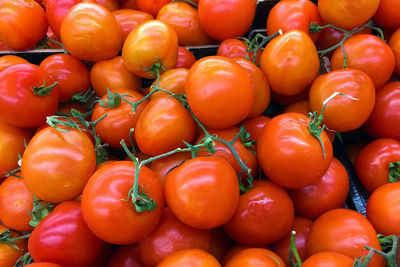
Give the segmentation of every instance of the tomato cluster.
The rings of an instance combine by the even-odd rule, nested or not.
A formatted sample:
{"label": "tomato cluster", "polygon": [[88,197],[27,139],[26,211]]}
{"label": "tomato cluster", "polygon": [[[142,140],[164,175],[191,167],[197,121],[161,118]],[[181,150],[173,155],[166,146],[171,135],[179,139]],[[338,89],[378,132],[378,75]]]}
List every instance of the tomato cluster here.
{"label": "tomato cluster", "polygon": [[[396,266],[396,251],[400,234],[400,115],[398,111],[400,100],[400,2],[388,0],[280,0],[260,18],[255,14],[262,4],[254,0],[43,0],[0,0],[0,49],[11,55],[0,56],[0,267],[27,266],[37,267],[234,266]],[[346,208],[346,199],[351,197],[358,181],[370,195],[365,207],[366,215]],[[51,53],[38,64],[10,53],[37,47],[63,48],[65,53]],[[254,19],[264,20],[267,35],[250,33]],[[216,47],[214,53],[193,56],[186,46],[202,49]],[[359,180],[351,173],[353,165]],[[341,153],[346,147],[348,155]]]}

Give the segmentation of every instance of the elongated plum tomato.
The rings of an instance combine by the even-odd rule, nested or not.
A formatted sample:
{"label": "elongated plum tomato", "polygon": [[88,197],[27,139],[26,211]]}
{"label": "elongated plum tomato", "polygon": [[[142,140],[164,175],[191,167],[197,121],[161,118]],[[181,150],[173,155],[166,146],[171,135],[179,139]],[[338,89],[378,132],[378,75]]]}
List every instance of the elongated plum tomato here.
{"label": "elongated plum tomato", "polygon": [[120,26],[115,18],[108,9],[100,5],[93,3],[78,3],[70,9],[70,10],[64,18],[61,24],[60,35],[62,42],[69,53],[73,56],[81,60],[95,62],[101,60],[108,59],[116,56],[120,50],[122,45],[122,34]]}
{"label": "elongated plum tomato", "polygon": [[[150,20],[144,22],[132,30],[126,39],[122,49],[122,53],[123,61],[127,69],[137,75],[144,78],[153,78],[157,77],[154,73],[150,72],[151,67],[157,62],[161,61],[164,69],[171,69],[175,67],[177,62],[178,48],[178,40],[177,35],[171,26],[161,21],[155,20]],[[163,69],[159,69],[160,73]]]}
{"label": "elongated plum tomato", "polygon": [[320,136],[325,152],[325,157],[322,146],[318,139],[311,135],[308,126],[310,119],[304,115],[299,113],[286,113],[273,118],[264,128],[258,140],[257,149],[257,155],[261,166],[265,174],[274,182],[284,187],[291,188],[300,188],[317,182],[327,170],[332,160],[333,155],[332,144],[324,130]]}
{"label": "elongated plum tomato", "polygon": [[[247,117],[254,101],[254,91],[252,87],[251,81],[246,72],[240,65],[231,59],[218,56],[210,56],[198,60],[190,69],[186,85],[186,92],[189,105],[196,117],[203,123],[211,128],[220,129],[230,127],[235,125]],[[235,103],[235,107],[231,108],[233,103]]]}
{"label": "elongated plum tomato", "polygon": [[260,61],[260,66],[262,70],[266,75],[268,81],[271,88],[275,93],[283,95],[294,95],[299,93],[308,87],[318,75],[319,65],[319,59],[315,45],[309,36],[305,32],[297,30],[291,30],[281,35],[276,37],[270,41],[262,53]]}
{"label": "elongated plum tomato", "polygon": [[36,127],[42,125],[45,121],[47,116],[54,115],[57,109],[59,96],[57,87],[54,80],[40,67],[29,63],[19,64],[11,66],[0,72],[0,119],[12,125],[19,127]]}
{"label": "elongated plum tomato", "polygon": [[14,0],[10,1],[5,0],[0,2],[0,40],[4,45],[13,50],[26,50],[31,48],[45,36],[48,26],[45,13],[43,9],[39,4],[32,0]]}
{"label": "elongated plum tomato", "polygon": [[68,132],[63,132],[48,126],[36,134],[28,145],[24,153],[21,166],[21,173],[25,183],[34,196],[45,201],[56,203],[72,199],[81,194],[85,185],[95,168],[96,158],[93,144],[89,137],[83,132],[73,129]]}

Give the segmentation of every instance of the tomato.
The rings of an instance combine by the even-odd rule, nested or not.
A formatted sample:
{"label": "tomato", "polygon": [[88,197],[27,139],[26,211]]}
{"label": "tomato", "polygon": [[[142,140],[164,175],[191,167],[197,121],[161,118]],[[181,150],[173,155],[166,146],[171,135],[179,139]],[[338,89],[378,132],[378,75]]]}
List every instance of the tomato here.
{"label": "tomato", "polygon": [[88,228],[82,216],[81,204],[76,201],[67,201],[58,205],[49,215],[45,217],[31,233],[28,243],[28,249],[31,256],[36,262],[46,261],[56,263],[66,267],[74,267],[87,266],[96,256],[100,250],[103,242],[95,236]]}
{"label": "tomato", "polygon": [[199,1],[198,12],[201,25],[206,33],[212,38],[221,41],[230,38],[243,36],[249,29],[254,19],[257,1],[253,0],[203,0]]}
{"label": "tomato", "polygon": [[145,166],[141,168],[139,176],[139,185],[140,191],[145,193],[147,197],[153,199],[157,206],[155,210],[151,211],[137,212],[130,199],[128,200],[128,193],[134,184],[135,166],[133,162],[125,161],[119,161],[109,164],[101,168],[94,173],[88,182],[82,194],[82,211],[85,221],[92,232],[104,241],[114,244],[131,244],[142,239],[151,233],[158,223],[162,214],[164,203],[164,199],[162,186],[155,174]]}
{"label": "tomato", "polygon": [[94,1],[100,5],[104,6],[106,8],[110,11],[114,11],[119,10],[120,7],[119,6],[118,0],[96,0]]}
{"label": "tomato", "polygon": [[178,52],[176,68],[185,68],[190,69],[192,65],[196,62],[196,59],[194,55],[188,50],[184,47],[182,46],[178,46]]}
{"label": "tomato", "polygon": [[0,72],[0,119],[7,123],[20,127],[35,127],[45,123],[47,117],[56,113],[58,102],[58,87],[54,85],[54,81],[41,67],[28,63],[23,64],[18,64],[11,66]]}
{"label": "tomato", "polygon": [[248,60],[243,58],[234,58],[233,60],[240,64],[246,71],[251,80],[254,92],[254,99],[251,110],[248,115],[249,118],[257,116],[264,112],[268,106],[270,102],[271,98],[271,94],[269,85],[267,79],[262,71],[254,64]]}
{"label": "tomato", "polygon": [[334,252],[321,252],[315,254],[311,256],[305,261],[303,263],[301,266],[306,267],[352,267],[353,265],[353,259],[343,254]]}
{"label": "tomato", "polygon": [[335,97],[326,104],[326,108],[323,115],[323,122],[329,129],[341,132],[345,132],[357,129],[366,121],[374,108],[375,98],[375,88],[373,83],[367,74],[362,71],[354,69],[341,69],[319,76],[312,84],[309,94],[309,100],[310,106],[313,111],[321,112],[323,106],[323,102],[335,92],[346,94],[359,100],[355,100],[345,96],[339,95]]}
{"label": "tomato", "polygon": [[[220,129],[233,126],[247,117],[251,109],[254,99],[254,91],[252,87],[251,81],[246,72],[239,64],[228,58],[217,56],[210,56],[198,60],[191,68],[187,79],[186,88],[187,99],[190,107],[197,118],[205,125],[215,129]],[[233,109],[232,103],[236,103]]]}
{"label": "tomato", "polygon": [[[359,153],[356,159],[355,168],[359,179],[367,191],[371,193],[381,186],[390,182],[391,169],[396,170],[396,167],[389,168],[389,164],[400,161],[400,143],[397,139],[381,138],[373,141],[366,145]],[[393,177],[396,182],[399,177]]]}
{"label": "tomato", "polygon": [[347,155],[350,161],[353,165],[354,167],[356,164],[356,159],[361,150],[369,143],[366,139],[362,141],[354,143],[346,144],[345,143],[345,147]]}
{"label": "tomato", "polygon": [[[303,262],[307,258],[306,251],[306,242],[313,222],[311,220],[298,216],[294,216],[294,222],[292,228],[296,233],[295,240],[295,245],[300,258]],[[290,246],[291,242],[291,230],[286,236],[281,239],[273,244],[272,245],[272,250],[280,256],[287,266],[290,266],[289,255]]]}
{"label": "tomato", "polygon": [[[368,246],[381,250],[376,231],[368,220],[359,213],[355,211],[344,209],[336,209],[327,212],[322,215],[314,222],[307,240],[307,254],[311,256],[319,252],[328,251],[341,253],[353,259],[358,257],[367,255],[369,251],[363,247]],[[384,267],[384,258],[375,254],[368,266],[371,267]]]}
{"label": "tomato", "polygon": [[143,110],[137,122],[135,132],[134,131],[137,144],[141,151],[148,155],[153,156],[159,155],[170,151],[179,147],[185,147],[184,141],[190,143],[192,142],[195,137],[196,131],[196,124],[188,110],[183,107],[179,101],[172,97],[167,98],[159,97],[150,101],[148,105]]}
{"label": "tomato", "polygon": [[226,233],[223,228],[224,227],[219,227],[211,230],[212,243],[211,244],[211,254],[215,257],[221,262],[223,259],[226,253],[230,250],[234,243],[234,242]]}
{"label": "tomato", "polygon": [[163,186],[164,186],[168,173],[173,169],[177,167],[184,162],[192,158],[190,152],[180,152],[182,153],[177,153],[170,155],[169,156],[157,159],[151,162],[150,169],[157,175]]}
{"label": "tomato", "polygon": [[81,93],[87,90],[90,86],[89,79],[89,72],[86,66],[82,62],[71,56],[66,54],[57,54],[48,57],[42,61],[40,65],[53,79],[59,83],[58,87],[59,89],[59,102],[67,102],[71,96],[77,93]]}
{"label": "tomato", "polygon": [[309,31],[309,27],[312,22],[316,23],[319,25],[321,24],[321,20],[318,11],[318,7],[312,2],[308,0],[284,0],[277,3],[270,11],[267,18],[267,34],[271,35],[275,33],[280,30],[284,32],[295,29],[300,30],[308,34],[311,39],[315,42],[317,41],[319,34],[313,34]]}
{"label": "tomato", "polygon": [[396,29],[400,27],[400,4],[398,1],[394,0],[381,0],[378,8],[372,19],[375,23],[384,28],[387,28]]}
{"label": "tomato", "polygon": [[400,76],[400,30],[396,30],[390,38],[388,43],[392,50],[393,50],[395,57],[395,69],[394,71],[397,76]]}
{"label": "tomato", "polygon": [[99,61],[94,64],[90,71],[90,82],[94,90],[99,97],[102,97],[107,94],[107,89],[113,90],[118,89],[128,89],[134,91],[139,91],[141,88],[141,78],[132,73],[127,69],[123,63],[123,60],[121,56],[118,56],[111,59]]}
{"label": "tomato", "polygon": [[12,50],[6,46],[0,41],[0,51],[5,51]]}
{"label": "tomato", "polygon": [[350,30],[356,27],[359,27],[366,23],[374,14],[377,10],[380,2],[380,0],[361,0],[357,1],[349,0],[319,0],[318,3],[318,10],[321,17],[325,22],[329,23],[341,28],[345,29]]}
{"label": "tomato", "polygon": [[[360,70],[366,73],[372,80],[374,82],[375,88],[379,88],[385,84],[390,78],[393,72],[395,65],[395,57],[390,47],[386,43],[376,36],[369,34],[358,34],[346,40],[343,45],[347,56],[347,68]],[[335,70],[343,68],[343,51],[341,47],[338,47],[335,51],[331,58],[331,64],[330,66],[331,70]],[[379,68],[375,67],[379,65]]]}
{"label": "tomato", "polygon": [[156,77],[154,74],[147,71],[157,62],[161,61],[164,69],[171,69],[175,67],[177,62],[178,46],[178,38],[173,28],[164,22],[156,20],[150,20],[142,23],[136,27],[131,31],[126,39],[122,49],[122,55],[124,63],[127,69],[137,75],[144,78],[152,78]]}
{"label": "tomato", "polygon": [[279,240],[289,231],[293,223],[294,215],[294,209],[293,204],[289,196],[285,190],[279,186],[266,180],[255,180],[253,189],[246,193],[240,196],[238,208],[232,218],[225,224],[224,229],[230,237],[239,243],[244,245],[259,246],[265,245]]}
{"label": "tomato", "polygon": [[286,113],[273,118],[264,128],[258,141],[257,148],[257,157],[262,168],[267,177],[276,183],[284,187],[291,188],[300,188],[317,182],[324,174],[327,170],[332,160],[333,154],[332,145],[325,131],[322,131],[320,136],[325,150],[325,156],[324,156],[322,147],[319,141],[310,134],[308,126],[310,118],[298,113]]}
{"label": "tomato", "polygon": [[[56,35],[53,31],[49,25],[46,35],[47,38],[52,39],[60,43],[61,43],[60,37]],[[46,42],[46,46],[47,45],[52,49],[62,49],[61,45],[58,44],[50,40]]]}
{"label": "tomato", "polygon": [[123,41],[125,41],[129,33],[137,26],[144,21],[153,20],[154,18],[153,16],[145,12],[137,11],[139,10],[125,9],[122,9],[114,11],[112,13],[116,19],[122,31],[122,37]]}
{"label": "tomato", "polygon": [[201,229],[211,229],[225,224],[234,214],[239,201],[239,185],[236,173],[229,163],[223,159],[216,157],[199,157],[189,160],[173,170],[168,175],[165,184],[165,194],[167,205],[178,219],[190,226]]}
{"label": "tomato", "polygon": [[83,132],[73,129],[68,132],[61,132],[51,127],[47,127],[35,135],[27,147],[23,156],[21,168],[21,173],[24,181],[30,191],[39,199],[49,202],[56,203],[72,199],[81,194],[86,183],[95,168],[96,158],[93,144],[89,137]]}
{"label": "tomato", "polygon": [[136,1],[137,0],[122,0],[121,3],[122,1],[121,5],[121,9],[132,9],[137,10]]}
{"label": "tomato", "polygon": [[391,138],[400,139],[400,127],[399,129],[400,117],[399,108],[400,108],[398,100],[400,96],[400,82],[390,82],[381,88],[376,94],[376,98],[374,107],[372,112],[370,116],[365,124],[365,128],[368,133],[372,136],[378,138]]}
{"label": "tomato", "polygon": [[159,267],[169,267],[180,266],[201,267],[221,267],[217,259],[210,254],[200,249],[186,249],[174,253],[170,255],[157,265]]}
{"label": "tomato", "polygon": [[114,251],[115,250],[113,245],[109,244],[110,243],[103,242],[101,249],[97,255],[90,263],[87,267],[107,267],[107,263],[111,255]]}
{"label": "tomato", "polygon": [[274,102],[278,104],[286,106],[298,101],[305,99],[308,99],[309,92],[310,88],[310,86],[307,86],[306,88],[299,93],[294,95],[289,96],[275,93],[274,91],[271,91],[271,97]]}
{"label": "tomato", "polygon": [[249,119],[247,119],[240,124],[240,126],[245,126],[246,130],[250,133],[250,139],[257,141],[261,135],[261,133],[266,124],[271,120],[271,118],[263,115],[260,115]]}
{"label": "tomato", "polygon": [[[162,74],[161,75],[159,81],[159,87],[162,89],[170,91],[171,93],[178,94],[185,94],[185,91],[186,83],[189,71],[188,69],[180,68],[176,68],[174,69],[168,70]],[[153,99],[160,96],[169,97],[171,96],[167,93],[159,91],[151,95],[152,100]],[[158,81],[154,81],[151,86],[156,86],[157,82]],[[150,92],[154,90],[153,88],[150,88]]]}
{"label": "tomato", "polygon": [[315,45],[309,36],[304,32],[297,30],[291,30],[281,35],[276,37],[269,42],[262,53],[260,61],[260,67],[265,74],[272,90],[276,93],[286,95],[294,95],[299,93],[304,90],[307,86],[311,84],[318,74],[319,66],[319,59]]}
{"label": "tomato", "polygon": [[210,230],[195,229],[183,223],[176,218],[170,210],[169,208],[165,207],[163,214],[159,223],[152,233],[139,242],[139,251],[141,259],[146,266],[155,266],[171,254],[184,249],[201,249],[209,252],[211,248],[211,235]]}
{"label": "tomato", "polygon": [[269,250],[262,248],[249,248],[239,252],[235,255],[227,262],[225,266],[228,267],[254,266],[273,267],[285,267],[285,264],[281,258],[276,254]]}
{"label": "tomato", "polygon": [[117,21],[108,9],[100,5],[93,3],[78,3],[71,8],[62,21],[60,31],[60,35],[63,45],[71,55],[81,60],[94,62],[111,58],[116,57],[122,46],[122,31]]}
{"label": "tomato", "polygon": [[145,266],[142,262],[139,255],[139,250],[138,245],[139,244],[135,243],[134,244],[123,246],[119,246],[113,253],[110,259],[109,259],[107,267],[143,267]]}
{"label": "tomato", "polygon": [[137,9],[148,13],[152,15],[154,17],[156,17],[159,11],[162,7],[172,1],[170,0],[136,0],[136,5]]}
{"label": "tomato", "polygon": [[287,106],[284,110],[283,113],[289,113],[293,112],[300,113],[306,115],[307,115],[311,112],[312,112],[310,107],[308,99],[304,99],[292,103]]}
{"label": "tomato", "polygon": [[36,43],[44,37],[47,31],[48,26],[44,10],[39,4],[31,0],[14,0],[10,1],[0,1],[0,40],[4,45],[13,50],[26,50],[34,47]]}
{"label": "tomato", "polygon": [[62,113],[61,114],[64,116],[69,116],[73,115],[71,113],[72,111],[70,110],[74,109],[77,111],[81,112],[82,114],[88,112],[88,110],[80,104],[75,102],[72,102],[65,105],[61,106],[60,105],[57,111],[58,114]]}
{"label": "tomato", "polygon": [[38,263],[34,263],[26,265],[24,266],[27,267],[62,267],[61,265],[54,263],[44,262],[40,262]]}
{"label": "tomato", "polygon": [[[120,103],[116,106],[112,106],[105,104],[106,107],[102,107],[99,102],[95,105],[91,118],[92,122],[97,120],[105,114],[108,115],[100,121],[96,126],[96,134],[100,136],[102,141],[113,147],[122,147],[120,143],[122,139],[126,141],[127,146],[132,146],[130,139],[130,130],[136,127],[138,119],[143,111],[148,102],[147,100],[138,105],[135,113],[133,113],[133,109],[131,105],[120,98]],[[117,92],[130,102],[136,102],[142,99],[144,96],[138,92],[120,89],[111,92]],[[105,95],[100,99],[103,101],[109,101],[107,95]]]}
{"label": "tomato", "polygon": [[254,62],[254,57],[256,57],[255,65],[256,64],[258,65],[260,61],[260,57],[263,50],[261,49],[257,50],[256,54],[255,56],[253,51],[253,53],[248,52],[248,49],[246,45],[245,41],[234,38],[230,38],[222,41],[219,46],[217,52],[217,56],[222,56],[230,58],[243,58],[248,59],[252,62]]}
{"label": "tomato", "polygon": [[22,58],[18,56],[10,55],[0,56],[0,71],[1,71],[6,68],[13,65],[21,63],[29,63],[28,61],[23,58]]}

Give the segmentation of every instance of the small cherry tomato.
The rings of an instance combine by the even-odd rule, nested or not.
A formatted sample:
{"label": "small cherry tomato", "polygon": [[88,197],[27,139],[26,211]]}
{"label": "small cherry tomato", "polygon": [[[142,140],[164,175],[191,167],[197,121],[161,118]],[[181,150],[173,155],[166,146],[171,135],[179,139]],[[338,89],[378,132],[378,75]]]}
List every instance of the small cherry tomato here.
{"label": "small cherry tomato", "polygon": [[120,9],[118,10],[112,12],[112,13],[116,19],[121,28],[122,32],[122,37],[123,41],[125,41],[130,32],[137,26],[144,21],[153,20],[154,18],[153,16],[145,12],[129,9]]}
{"label": "small cherry tomato", "polygon": [[180,266],[201,267],[205,266],[210,267],[222,267],[218,261],[215,257],[201,249],[184,249],[186,250],[181,250],[170,255],[157,265],[159,267],[169,267]]}

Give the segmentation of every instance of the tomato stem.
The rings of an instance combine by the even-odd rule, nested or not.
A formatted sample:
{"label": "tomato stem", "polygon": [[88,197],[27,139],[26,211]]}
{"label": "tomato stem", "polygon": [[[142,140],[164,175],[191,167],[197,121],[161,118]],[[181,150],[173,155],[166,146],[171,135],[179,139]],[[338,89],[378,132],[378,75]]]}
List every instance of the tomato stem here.
{"label": "tomato stem", "polygon": [[116,108],[120,106],[121,102],[121,95],[118,93],[111,93],[111,92],[108,87],[107,90],[107,100],[103,100],[99,99],[98,102],[102,108]]}
{"label": "tomato stem", "polygon": [[291,233],[290,243],[289,256],[290,266],[293,267],[297,267],[302,265],[302,262],[297,250],[295,241],[296,231],[292,230]]}
{"label": "tomato stem", "polygon": [[198,4],[196,2],[189,0],[173,0],[170,2],[183,2],[187,3],[191,5],[197,9],[198,8]]}
{"label": "tomato stem", "polygon": [[249,53],[253,53],[253,63],[256,64],[257,56],[257,51],[260,49],[264,48],[268,42],[277,36],[282,34],[283,33],[281,29],[278,30],[278,31],[273,34],[269,36],[265,36],[259,33],[249,41],[248,39],[241,39],[246,41],[247,51]]}
{"label": "tomato stem", "polygon": [[389,169],[389,183],[397,182],[399,181],[400,173],[400,162],[398,161],[396,162],[389,163],[388,167]]}
{"label": "tomato stem", "polygon": [[[380,237],[379,241],[383,243],[385,248],[390,249],[387,253],[378,250],[374,248],[367,246],[363,246],[367,249],[385,258],[387,263],[387,267],[395,267],[397,266],[396,261],[397,252],[399,245],[398,240],[399,242],[399,237],[395,235],[393,235],[385,237],[381,235],[377,236]],[[362,265],[365,266],[367,265]]]}
{"label": "tomato stem", "polygon": [[53,89],[53,88],[59,84],[57,81],[55,82],[51,85],[47,86],[47,83],[44,79],[43,81],[43,85],[39,86],[34,86],[33,91],[33,93],[41,97],[43,97],[49,95]]}
{"label": "tomato stem", "polygon": [[60,46],[61,46],[64,51],[64,54],[69,54],[68,52],[62,43],[55,40],[51,38],[46,37],[42,39],[42,42],[48,43],[46,42],[52,42]]}
{"label": "tomato stem", "polygon": [[27,265],[33,263],[33,260],[31,256],[30,255],[29,251],[24,254],[24,255],[19,258],[13,267],[22,267]]}
{"label": "tomato stem", "polygon": [[89,89],[82,94],[83,93],[78,93],[71,96],[71,100],[73,101],[77,101],[83,103],[87,103],[92,96],[94,95],[94,91],[90,88]]}
{"label": "tomato stem", "polygon": [[9,245],[18,250],[22,250],[14,243],[17,241],[23,239],[29,238],[30,234],[28,234],[16,237],[12,237],[11,232],[9,229],[6,230],[0,233],[0,243],[4,243]]}
{"label": "tomato stem", "polygon": [[370,249],[368,254],[366,256],[362,256],[354,260],[353,267],[367,267],[367,266],[371,260],[374,253],[374,250],[372,249]]}
{"label": "tomato stem", "polygon": [[34,199],[33,204],[33,208],[31,212],[28,208],[31,219],[29,223],[30,226],[35,227],[54,209],[54,205],[51,203],[44,202],[35,198],[35,196],[33,196]]}

